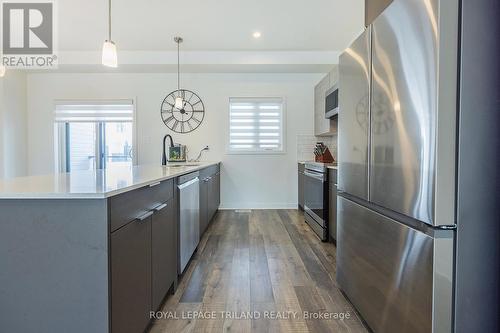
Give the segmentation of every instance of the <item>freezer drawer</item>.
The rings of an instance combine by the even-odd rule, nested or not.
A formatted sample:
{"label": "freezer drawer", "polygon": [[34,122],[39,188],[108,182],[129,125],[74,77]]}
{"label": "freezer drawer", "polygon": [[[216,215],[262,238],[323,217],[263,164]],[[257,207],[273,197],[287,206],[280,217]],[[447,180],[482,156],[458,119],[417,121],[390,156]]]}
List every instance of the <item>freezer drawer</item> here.
{"label": "freezer drawer", "polygon": [[453,231],[447,231],[442,234],[430,236],[368,209],[342,197],[338,197],[337,256],[337,282],[374,332],[394,333],[431,332],[451,332],[453,249]]}
{"label": "freezer drawer", "polygon": [[372,24],[372,86],[371,109],[371,136],[370,201],[399,213],[432,225],[454,225],[455,175],[455,163],[457,96],[458,0],[407,0],[392,2]]}
{"label": "freezer drawer", "polygon": [[339,131],[338,139],[339,165],[338,185],[339,189],[357,197],[368,200],[368,177],[369,129],[370,85],[370,28],[367,28],[353,43],[346,51],[342,53],[339,59]]}

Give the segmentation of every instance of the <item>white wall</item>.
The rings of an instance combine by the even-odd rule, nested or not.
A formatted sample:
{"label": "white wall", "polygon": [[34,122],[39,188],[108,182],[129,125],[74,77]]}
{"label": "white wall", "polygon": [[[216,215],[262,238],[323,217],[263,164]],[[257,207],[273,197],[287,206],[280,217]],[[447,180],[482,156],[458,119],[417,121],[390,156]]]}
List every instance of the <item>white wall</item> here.
{"label": "white wall", "polygon": [[26,108],[27,90],[27,76],[25,72],[9,70],[4,77],[0,79],[0,174],[0,178],[8,178],[27,175],[27,112]]}
{"label": "white wall", "polygon": [[[321,78],[322,74],[187,74],[182,76],[181,85],[198,93],[205,103],[206,115],[203,124],[194,132],[187,134],[173,134],[174,141],[188,145],[191,152],[191,157],[195,157],[202,147],[209,145],[211,150],[204,155],[204,160],[219,160],[223,161],[222,174],[222,208],[273,208],[296,207],[297,199],[297,176],[296,172],[297,152],[297,134],[313,134],[313,108],[314,86]],[[170,131],[162,122],[160,116],[160,106],[163,99],[167,94],[176,88],[176,74],[30,74],[28,78],[28,86],[29,174],[53,173],[54,167],[53,100],[61,99],[135,98],[137,103],[137,126],[138,164],[160,163],[162,136]],[[271,96],[284,97],[286,101],[286,153],[279,155],[226,155],[229,97]]]}

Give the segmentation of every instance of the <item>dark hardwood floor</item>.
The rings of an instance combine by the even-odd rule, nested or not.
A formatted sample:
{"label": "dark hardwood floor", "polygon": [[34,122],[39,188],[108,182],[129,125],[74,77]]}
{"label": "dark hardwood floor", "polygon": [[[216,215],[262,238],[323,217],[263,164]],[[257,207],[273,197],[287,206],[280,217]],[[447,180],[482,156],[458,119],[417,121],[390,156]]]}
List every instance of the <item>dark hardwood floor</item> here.
{"label": "dark hardwood floor", "polygon": [[[160,314],[171,318],[157,319],[150,332],[341,332],[367,332],[351,305],[337,287],[335,279],[335,245],[320,242],[304,222],[303,215],[299,210],[255,210],[250,213],[240,213],[233,211],[220,211],[201,241],[197,252],[182,278],[176,293],[168,298]],[[305,313],[326,315],[332,318],[307,319]],[[350,316],[343,319],[335,318],[336,314]]]}

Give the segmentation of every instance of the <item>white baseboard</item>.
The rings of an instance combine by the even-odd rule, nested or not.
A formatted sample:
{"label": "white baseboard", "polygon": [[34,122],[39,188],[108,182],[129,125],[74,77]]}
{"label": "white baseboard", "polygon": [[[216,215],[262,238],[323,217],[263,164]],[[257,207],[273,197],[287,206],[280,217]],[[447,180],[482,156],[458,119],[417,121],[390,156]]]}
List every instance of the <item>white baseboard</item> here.
{"label": "white baseboard", "polygon": [[298,209],[298,203],[275,203],[259,202],[257,203],[233,203],[221,204],[219,208],[221,210],[249,209],[259,210],[270,209]]}

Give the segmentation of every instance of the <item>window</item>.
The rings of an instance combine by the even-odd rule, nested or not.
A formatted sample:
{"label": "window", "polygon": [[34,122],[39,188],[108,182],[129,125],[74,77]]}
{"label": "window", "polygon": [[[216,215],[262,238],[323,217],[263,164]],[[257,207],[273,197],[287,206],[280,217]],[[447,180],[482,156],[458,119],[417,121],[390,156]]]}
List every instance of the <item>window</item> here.
{"label": "window", "polygon": [[230,98],[229,148],[229,152],[236,153],[263,153],[284,152],[284,144],[283,140],[284,134],[283,98]]}
{"label": "window", "polygon": [[59,172],[66,172],[80,170],[92,170],[115,166],[129,166],[133,165],[134,115],[134,104],[132,100],[115,100],[113,101],[56,101],[55,110],[56,138],[56,164]]}

